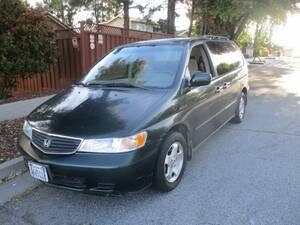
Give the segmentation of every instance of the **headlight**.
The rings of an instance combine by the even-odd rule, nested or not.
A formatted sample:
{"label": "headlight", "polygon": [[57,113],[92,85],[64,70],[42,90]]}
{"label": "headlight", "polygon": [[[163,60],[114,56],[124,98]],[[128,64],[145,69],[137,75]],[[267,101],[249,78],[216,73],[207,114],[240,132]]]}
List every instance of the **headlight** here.
{"label": "headlight", "polygon": [[100,139],[90,139],[84,140],[79,150],[77,151],[81,152],[85,152],[104,153],[116,153],[127,152],[135,150],[140,148],[144,146],[146,142],[147,136],[147,132],[142,132],[135,135],[128,137],[122,138]]}
{"label": "headlight", "polygon": [[23,127],[23,131],[26,136],[31,139],[32,137],[32,129],[28,122],[26,121],[25,120]]}

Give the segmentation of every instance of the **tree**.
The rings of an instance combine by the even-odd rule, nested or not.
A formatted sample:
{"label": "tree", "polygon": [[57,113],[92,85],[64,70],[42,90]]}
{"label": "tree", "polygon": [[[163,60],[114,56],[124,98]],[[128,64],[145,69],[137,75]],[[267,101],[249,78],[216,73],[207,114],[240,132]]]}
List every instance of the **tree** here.
{"label": "tree", "polygon": [[168,27],[167,20],[161,19],[159,19],[157,23],[159,24],[160,28],[160,32],[164,33],[168,33]]}
{"label": "tree", "polygon": [[153,16],[156,12],[161,10],[164,7],[160,4],[155,6],[156,5],[152,6],[149,6],[149,4],[144,4],[146,5],[137,5],[135,6],[140,12],[141,13],[143,14],[143,18],[148,21],[151,21]]}
{"label": "tree", "polygon": [[94,20],[97,24],[102,22],[110,20],[111,18],[118,15],[121,9],[121,3],[117,0],[85,0],[85,2],[84,4],[86,8],[87,9],[91,11],[92,11],[92,15]]}
{"label": "tree", "polygon": [[190,17],[190,22],[188,34],[189,38],[191,35],[193,26],[194,16],[195,9],[196,5],[196,0],[190,0],[191,2]]}
{"label": "tree", "polygon": [[[65,4],[63,0],[61,0],[61,1],[63,10],[62,11],[63,19],[62,19],[64,23],[65,23],[71,27],[73,27],[74,23],[74,17],[78,12],[84,5],[86,1],[87,0],[65,0]],[[66,11],[66,15],[65,13]]]}
{"label": "tree", "polygon": [[254,59],[257,57],[264,56],[263,52],[266,52],[267,47],[268,43],[268,35],[266,31],[266,25],[267,25],[266,21],[261,21],[259,24],[257,21],[256,25],[254,39],[254,45],[253,43],[254,51]]}
{"label": "tree", "polygon": [[88,0],[44,0],[43,3],[37,3],[36,6],[38,9],[42,9],[47,11],[53,14],[63,22],[71,27],[73,27],[74,19],[74,17],[79,10],[85,5],[86,5]]}
{"label": "tree", "polygon": [[198,31],[202,34],[210,34],[223,35],[227,36],[231,39],[236,40],[245,28],[250,21],[259,21],[263,18],[268,17],[277,22],[284,21],[287,11],[292,10],[294,2],[290,0],[263,0],[265,1],[257,0],[201,0],[198,7],[196,7],[197,14],[199,14],[197,23],[202,25],[201,29]]}
{"label": "tree", "polygon": [[242,49],[244,53],[246,49],[246,48],[251,46],[253,44],[253,40],[252,36],[246,28],[239,36],[237,40],[237,43],[241,49]]}
{"label": "tree", "polygon": [[175,18],[176,14],[175,9],[177,0],[168,0],[168,4],[167,17],[167,33],[170,34],[174,34],[175,32]]}
{"label": "tree", "polygon": [[46,10],[47,11],[53,14],[58,18],[62,20],[62,22],[65,22],[64,9],[65,11],[64,4],[63,0],[44,0],[43,3],[37,3],[36,6],[37,8]]}
{"label": "tree", "polygon": [[31,8],[24,4],[22,0],[1,0],[0,3],[0,59],[0,98],[6,98],[10,90],[16,86],[16,78],[30,76],[37,73],[46,71],[49,65],[54,62],[56,53],[53,44],[55,43],[54,32],[52,31],[47,19],[42,11]]}
{"label": "tree", "polygon": [[123,5],[124,17],[124,29],[129,29],[130,26],[129,25],[130,21],[129,16],[129,8],[131,3],[130,0],[122,0]]}
{"label": "tree", "polygon": [[[102,9],[109,9],[110,12],[112,10],[110,9],[115,9],[115,12],[122,8],[123,9],[124,23],[124,27],[125,29],[129,29],[129,12],[130,6],[132,3],[132,1],[130,0],[110,0],[106,1],[108,3],[105,8],[104,6]],[[97,0],[93,0],[91,1],[95,1]],[[102,2],[104,1],[99,1]]]}

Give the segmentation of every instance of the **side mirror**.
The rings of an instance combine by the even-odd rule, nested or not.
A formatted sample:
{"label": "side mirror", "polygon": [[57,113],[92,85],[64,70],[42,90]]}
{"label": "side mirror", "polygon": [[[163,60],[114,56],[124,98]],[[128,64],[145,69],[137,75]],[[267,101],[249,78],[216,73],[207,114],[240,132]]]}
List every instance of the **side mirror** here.
{"label": "side mirror", "polygon": [[193,88],[194,87],[209,85],[211,83],[212,77],[210,73],[204,72],[198,72],[200,71],[196,72],[192,75],[191,81],[190,79],[190,84]]}

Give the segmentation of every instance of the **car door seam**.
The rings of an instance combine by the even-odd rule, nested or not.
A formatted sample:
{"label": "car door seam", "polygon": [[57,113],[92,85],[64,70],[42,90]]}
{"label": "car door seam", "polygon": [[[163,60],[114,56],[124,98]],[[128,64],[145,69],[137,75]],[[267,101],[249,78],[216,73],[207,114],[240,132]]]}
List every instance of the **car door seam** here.
{"label": "car door seam", "polygon": [[209,122],[223,112],[229,108],[238,101],[236,101],[236,100],[232,102],[226,106],[223,110],[218,112],[210,118],[209,119],[205,121],[201,124],[194,129],[197,130],[199,129],[204,125]]}

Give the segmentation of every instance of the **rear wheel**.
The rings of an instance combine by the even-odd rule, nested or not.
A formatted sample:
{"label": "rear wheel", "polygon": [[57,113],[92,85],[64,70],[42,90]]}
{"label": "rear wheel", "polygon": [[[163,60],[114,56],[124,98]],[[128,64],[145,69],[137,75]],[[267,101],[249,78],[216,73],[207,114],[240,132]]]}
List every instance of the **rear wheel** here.
{"label": "rear wheel", "polygon": [[154,179],[154,185],[158,190],[167,192],[173,190],[180,182],[184,173],[186,163],[187,149],[187,145],[186,141],[184,137],[181,133],[177,132],[172,132],[166,139],[161,147],[160,152],[157,163]]}
{"label": "rear wheel", "polygon": [[239,123],[241,123],[243,120],[245,116],[245,112],[247,100],[247,97],[244,92],[242,92],[239,100],[238,103],[235,113],[235,117],[232,120],[232,122]]}

